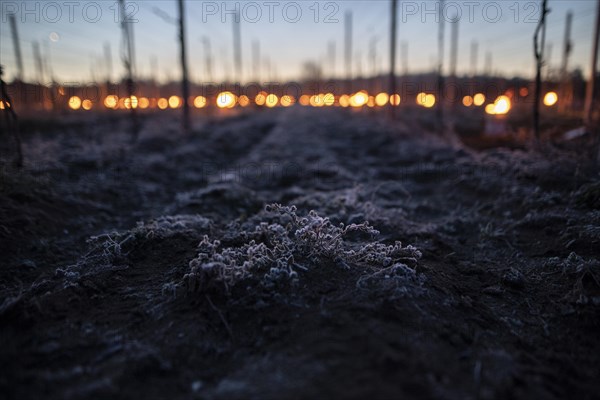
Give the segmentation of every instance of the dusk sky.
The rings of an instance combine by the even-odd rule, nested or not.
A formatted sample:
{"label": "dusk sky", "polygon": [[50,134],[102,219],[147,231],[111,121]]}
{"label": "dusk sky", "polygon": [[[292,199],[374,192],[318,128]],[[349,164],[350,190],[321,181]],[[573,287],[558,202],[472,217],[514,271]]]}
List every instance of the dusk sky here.
{"label": "dusk sky", "polygon": [[[373,74],[370,44],[375,39],[376,71],[384,71],[388,65],[390,14],[390,1],[296,1],[219,2],[189,0],[185,2],[187,10],[188,57],[191,79],[196,82],[207,81],[201,37],[209,37],[212,47],[214,80],[218,81],[233,75],[232,14],[226,11],[239,7],[241,15],[243,81],[252,80],[252,41],[260,41],[261,80],[292,80],[301,78],[304,62],[312,61],[322,65],[326,76],[344,76],[344,13],[351,10],[353,16],[353,73]],[[24,62],[25,80],[37,80],[32,45],[37,40],[51,67],[57,82],[91,82],[93,73],[97,79],[105,79],[107,72],[104,51],[105,43],[110,43],[112,62],[112,81],[121,78],[124,72],[120,56],[121,34],[118,22],[118,2],[101,0],[96,2],[50,1],[1,1],[0,61],[5,67],[7,80],[12,80],[16,73],[16,64],[8,14],[15,12]],[[472,70],[470,58],[471,43],[476,39],[479,44],[478,71],[483,72],[486,52],[492,53],[493,72],[509,77],[517,75],[531,78],[534,70],[533,49],[533,35],[540,12],[540,1],[446,1],[447,18],[453,17],[456,10],[460,10],[458,75],[469,74]],[[177,19],[177,1],[127,1],[136,21],[134,25],[137,74],[147,78],[151,73],[151,58],[156,57],[158,78],[162,81],[180,79],[177,27],[169,18]],[[547,43],[551,48],[549,66],[556,71],[561,65],[566,14],[571,9],[574,15],[572,35],[574,47],[570,62],[570,68],[580,67],[587,75],[590,68],[591,43],[597,1],[593,0],[573,1],[549,0]],[[408,43],[408,67],[410,73],[432,71],[437,61],[437,24],[435,12],[437,1],[399,1],[398,72],[403,70],[401,43]],[[449,60],[450,40],[450,24],[446,22],[446,68]],[[335,40],[335,62],[332,66],[328,56],[328,44]],[[266,64],[272,65],[270,77]]]}

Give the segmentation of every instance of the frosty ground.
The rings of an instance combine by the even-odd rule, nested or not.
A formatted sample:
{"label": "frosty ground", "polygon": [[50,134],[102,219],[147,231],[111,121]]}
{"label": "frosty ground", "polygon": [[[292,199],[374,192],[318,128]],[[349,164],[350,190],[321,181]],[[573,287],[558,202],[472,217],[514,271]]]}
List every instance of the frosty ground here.
{"label": "frosty ground", "polygon": [[[0,199],[1,278],[0,283],[0,392],[9,399],[158,398],[247,399],[336,398],[352,399],[427,398],[598,398],[600,305],[600,186],[597,168],[577,151],[549,146],[538,152],[497,148],[478,152],[428,133],[414,118],[403,118],[392,124],[374,116],[338,110],[292,108],[223,117],[198,117],[191,135],[180,134],[176,116],[147,116],[138,143],[130,145],[127,120],[104,115],[27,125],[24,132],[25,170],[2,169]],[[339,224],[355,227],[338,238]],[[296,207],[284,212],[274,204]],[[233,270],[222,267],[229,262],[237,263]]]}

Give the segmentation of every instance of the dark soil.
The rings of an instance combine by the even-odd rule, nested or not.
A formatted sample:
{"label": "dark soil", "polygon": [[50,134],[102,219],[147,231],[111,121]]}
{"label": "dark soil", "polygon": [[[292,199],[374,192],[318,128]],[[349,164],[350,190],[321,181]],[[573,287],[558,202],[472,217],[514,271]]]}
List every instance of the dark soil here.
{"label": "dark soil", "polygon": [[[2,169],[0,199],[0,392],[5,399],[155,398],[250,399],[352,399],[433,398],[466,399],[600,398],[600,258],[600,183],[597,171],[576,152],[549,148],[541,152],[495,148],[479,152],[438,138],[404,121],[393,126],[361,114],[332,110],[296,108],[204,120],[186,137],[171,117],[148,117],[138,144],[130,146],[126,121],[69,121],[47,129],[30,127],[23,140],[27,162],[25,170]],[[299,215],[314,210],[338,225],[367,221],[381,232],[379,237],[352,236],[352,245],[370,242],[414,244],[423,254],[413,274],[402,277],[377,275],[378,266],[342,265],[334,260],[301,261],[297,282],[268,288],[253,277],[238,282],[229,292],[219,285],[190,293],[182,283],[204,234],[232,246],[240,240],[238,234],[270,219],[265,204],[297,205]],[[100,264],[90,261],[99,242],[135,233],[135,238]]]}

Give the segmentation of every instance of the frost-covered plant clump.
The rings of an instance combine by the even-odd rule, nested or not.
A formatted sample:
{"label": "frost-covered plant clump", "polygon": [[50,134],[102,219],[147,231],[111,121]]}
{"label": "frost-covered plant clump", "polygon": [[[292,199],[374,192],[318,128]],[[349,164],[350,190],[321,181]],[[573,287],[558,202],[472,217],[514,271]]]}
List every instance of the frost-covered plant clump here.
{"label": "frost-covered plant clump", "polygon": [[177,234],[197,234],[197,232],[206,231],[209,227],[211,222],[209,219],[196,215],[178,215],[174,216],[163,216],[147,222],[138,222],[134,229],[121,233],[117,232],[90,237],[87,241],[91,249],[86,255],[88,257],[96,257],[104,260],[109,263],[121,260],[129,254],[130,250],[148,240],[169,238]]}
{"label": "frost-covered plant clump", "polygon": [[244,279],[252,277],[259,271],[263,271],[265,283],[274,283],[279,280],[295,280],[297,275],[292,266],[294,258],[285,243],[279,242],[270,247],[263,243],[258,243],[253,240],[239,247],[231,247],[220,249],[220,242],[216,240],[212,241],[205,235],[198,247],[198,256],[189,263],[190,272],[184,276],[184,281],[189,291],[204,291],[215,282],[220,282],[227,291],[238,282]]}
{"label": "frost-covered plant clump", "polygon": [[206,235],[198,245],[198,256],[189,262],[190,272],[183,277],[184,284],[188,291],[203,291],[221,285],[227,293],[237,283],[248,278],[259,279],[264,286],[271,287],[280,284],[295,283],[299,279],[297,271],[307,271],[314,266],[335,265],[347,268],[351,265],[380,269],[388,268],[394,265],[414,268],[422,253],[412,246],[403,247],[400,242],[390,245],[374,242],[361,246],[344,239],[352,232],[357,232],[373,237],[380,233],[367,223],[345,225],[341,223],[336,227],[328,218],[319,216],[315,211],[311,211],[305,216],[298,216],[296,206],[267,205],[265,211],[274,218],[272,223],[261,222],[252,230],[241,235],[247,242],[235,247],[225,247],[217,240],[212,240]]}
{"label": "frost-covered plant clump", "polygon": [[147,223],[142,222],[138,222],[136,227],[133,231],[134,234],[140,234],[152,238],[167,238],[179,233],[186,233],[202,231],[208,229],[211,223],[210,219],[197,215],[175,215],[173,216],[164,216],[154,219]]}
{"label": "frost-covered plant clump", "polygon": [[134,229],[123,232],[114,232],[90,237],[87,241],[90,250],[73,265],[56,269],[56,276],[63,277],[65,286],[76,285],[82,275],[87,275],[105,271],[126,269],[127,257],[133,249],[150,240],[168,238],[178,234],[192,234],[197,235],[201,232],[207,231],[211,223],[209,219],[196,215],[178,215],[174,216],[163,216],[147,222],[138,222]]}

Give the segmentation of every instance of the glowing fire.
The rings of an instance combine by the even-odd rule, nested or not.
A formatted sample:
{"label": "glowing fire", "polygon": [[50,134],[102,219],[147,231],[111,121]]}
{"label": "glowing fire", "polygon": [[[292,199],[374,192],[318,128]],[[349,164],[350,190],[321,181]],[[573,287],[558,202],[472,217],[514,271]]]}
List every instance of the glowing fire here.
{"label": "glowing fire", "polygon": [[82,103],[82,108],[87,111],[91,110],[91,109],[93,105],[91,100],[87,99],[84,99]]}
{"label": "glowing fire", "polygon": [[464,96],[462,102],[465,107],[469,107],[473,105],[474,104],[474,100],[472,96],[466,95],[468,96]]}
{"label": "glowing fire", "polygon": [[558,96],[556,92],[548,92],[545,96],[543,101],[546,106],[550,107],[555,105],[558,101]]}

